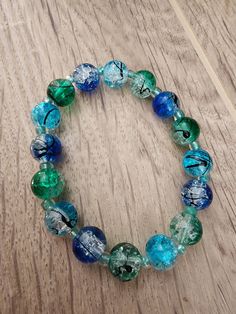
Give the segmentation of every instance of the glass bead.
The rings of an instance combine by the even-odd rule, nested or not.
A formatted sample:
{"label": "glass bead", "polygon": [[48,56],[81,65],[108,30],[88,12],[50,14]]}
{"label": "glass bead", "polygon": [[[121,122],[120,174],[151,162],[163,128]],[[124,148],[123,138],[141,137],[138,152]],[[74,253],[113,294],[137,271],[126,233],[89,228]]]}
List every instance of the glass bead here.
{"label": "glass bead", "polygon": [[187,117],[183,117],[173,122],[172,127],[172,137],[174,141],[175,142],[180,145],[187,145],[191,143],[197,139],[200,133],[200,129],[198,124],[194,119]]}
{"label": "glass bead", "polygon": [[177,109],[174,115],[174,120],[177,120],[182,118],[186,116],[185,115],[184,113],[181,109]]}
{"label": "glass bead", "polygon": [[113,275],[122,281],[129,281],[137,277],[140,271],[142,264],[143,261],[142,256],[139,251],[136,247],[129,243],[120,243],[117,245],[111,250],[109,263],[108,265],[109,269]]}
{"label": "glass bead", "polygon": [[66,79],[57,79],[52,81],[49,85],[47,89],[47,93],[48,97],[54,101],[58,106],[64,107],[69,105],[74,101],[75,97],[75,89],[71,81]]}
{"label": "glass bead", "polygon": [[118,60],[114,60],[110,61],[104,66],[103,75],[104,82],[108,87],[113,88],[119,88],[121,87],[127,82],[128,78],[128,74],[129,72],[127,66],[122,62]]}
{"label": "glass bead", "polygon": [[191,150],[187,151],[184,155],[182,164],[185,171],[188,175],[195,177],[203,176],[208,174],[211,170],[213,165],[213,163],[212,159],[207,151],[200,149],[196,149],[198,150]]}
{"label": "glass bead", "polygon": [[131,82],[131,90],[134,95],[140,98],[146,98],[150,96],[152,94],[156,87],[156,79],[154,75],[150,72],[146,70],[143,70],[136,72],[134,77],[132,81]]}
{"label": "glass bead", "polygon": [[30,151],[31,149],[31,155],[36,159],[41,161],[45,161],[54,162],[58,160],[62,150],[61,142],[60,142],[59,138],[54,135],[50,134],[41,134],[34,139],[31,144]]}
{"label": "glass bead", "polygon": [[190,144],[189,145],[190,149],[192,150],[196,150],[201,149],[201,146],[199,142],[197,141],[195,141]]}
{"label": "glass bead", "polygon": [[33,177],[31,183],[31,188],[33,192],[38,198],[45,199],[45,200],[57,197],[60,195],[65,185],[63,176],[61,175],[59,171],[53,168],[46,168],[39,170]]}
{"label": "glass bead", "polygon": [[156,269],[161,270],[165,270],[171,268],[174,264],[176,260],[177,254],[177,248],[173,240],[167,236],[162,234],[156,234],[149,239],[146,245],[146,254],[149,259],[152,266]]}
{"label": "glass bead", "polygon": [[170,232],[173,240],[179,244],[185,246],[193,245],[200,241],[203,232],[201,223],[197,216],[194,216],[185,212],[183,212],[178,214],[171,220],[170,227]]}
{"label": "glass bead", "polygon": [[60,236],[65,236],[65,235],[70,233],[72,229],[76,226],[78,219],[78,217],[76,209],[71,203],[63,201],[62,201],[55,203],[51,208],[45,211],[45,217],[44,221],[48,231],[55,235]]}
{"label": "glass bead", "polygon": [[186,246],[182,245],[178,245],[177,248],[178,255],[183,255],[184,254],[186,250]]}
{"label": "glass bead", "polygon": [[73,251],[78,260],[79,260],[84,263],[93,263],[98,261],[101,257],[105,250],[106,244],[106,239],[104,233],[99,228],[92,226],[87,226],[82,228],[81,228],[78,233],[73,240]]}
{"label": "glass bead", "polygon": [[194,179],[189,181],[183,186],[183,188],[181,194],[183,203],[187,206],[195,207],[197,210],[201,210],[208,207],[211,203],[213,198],[213,194],[211,189],[208,184],[205,183],[200,180]]}
{"label": "glass bead", "polygon": [[61,115],[59,110],[58,107],[50,102],[42,102],[38,104],[32,109],[31,115],[32,119],[32,120],[35,125],[39,127],[44,127],[48,129],[54,129],[58,127],[60,123],[61,119]]}
{"label": "glass bead", "polygon": [[100,78],[98,69],[92,65],[88,63],[84,63],[77,66],[74,71],[72,75],[73,76],[73,80],[77,88],[83,91],[91,91],[95,89],[96,89],[99,84],[99,80]]}
{"label": "glass bead", "polygon": [[184,212],[185,212],[191,215],[196,216],[197,215],[197,211],[196,208],[190,206],[186,206],[184,210]]}
{"label": "glass bead", "polygon": [[153,109],[156,114],[161,118],[167,118],[171,117],[175,114],[177,109],[179,106],[179,99],[173,92],[165,91],[160,93],[153,99]]}
{"label": "glass bead", "polygon": [[99,263],[102,265],[107,266],[109,262],[110,256],[110,254],[106,252],[104,252],[101,256],[99,260]]}

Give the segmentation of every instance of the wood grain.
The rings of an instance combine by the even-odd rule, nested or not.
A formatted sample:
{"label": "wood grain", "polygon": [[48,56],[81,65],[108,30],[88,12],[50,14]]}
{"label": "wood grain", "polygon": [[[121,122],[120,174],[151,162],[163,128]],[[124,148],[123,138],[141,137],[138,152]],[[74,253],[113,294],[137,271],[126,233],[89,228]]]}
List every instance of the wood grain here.
{"label": "wood grain", "polygon": [[[1,95],[0,118],[0,189],[1,193],[0,212],[1,233],[0,250],[0,313],[130,313],[235,313],[236,273],[236,220],[235,211],[236,113],[233,106],[229,109],[226,99],[216,88],[213,78],[190,37],[194,34],[198,41],[198,33],[188,34],[187,29],[179,19],[179,13],[172,1],[168,2],[156,0],[130,1],[109,1],[45,0],[39,1],[27,0],[12,1],[2,0],[0,4],[0,66]],[[122,59],[132,70],[147,69],[155,72],[160,88],[174,91],[179,95],[183,110],[200,122],[202,132],[200,139],[202,146],[210,152],[214,159],[215,166],[212,175],[214,201],[211,207],[199,215],[204,227],[204,239],[180,258],[175,268],[163,274],[150,269],[142,271],[138,280],[124,284],[114,279],[105,267],[81,265],[73,256],[70,239],[58,239],[47,233],[43,224],[43,211],[30,190],[30,179],[39,166],[29,155],[29,145],[35,133],[30,120],[30,109],[44,97],[47,85],[52,79],[69,75],[77,63],[86,62],[101,65],[113,58]],[[143,251],[147,238],[156,232],[167,232],[170,220],[182,207],[179,195],[181,186],[187,179],[181,167],[182,150],[175,146],[169,138],[170,124],[162,122],[153,115],[150,101],[139,101],[132,96],[128,88],[114,91],[102,86],[92,95],[78,93],[76,104],[69,110],[63,111],[63,121],[59,132],[64,145],[65,159],[60,168],[66,179],[67,185],[63,197],[76,204],[81,217],[81,223],[95,225],[103,229],[107,236],[110,248],[120,241],[130,241]],[[216,72],[219,81],[226,90],[226,81]],[[224,42],[218,48],[224,50]]]}
{"label": "wood grain", "polygon": [[175,10],[178,5],[184,13],[186,21],[188,21],[212,66],[213,69],[217,75],[231,101],[236,108],[236,78],[235,74],[236,70],[236,54],[235,50],[236,42],[236,1],[228,1],[212,0],[208,1],[200,0],[195,1],[178,0],[174,0],[175,4],[174,3]]}

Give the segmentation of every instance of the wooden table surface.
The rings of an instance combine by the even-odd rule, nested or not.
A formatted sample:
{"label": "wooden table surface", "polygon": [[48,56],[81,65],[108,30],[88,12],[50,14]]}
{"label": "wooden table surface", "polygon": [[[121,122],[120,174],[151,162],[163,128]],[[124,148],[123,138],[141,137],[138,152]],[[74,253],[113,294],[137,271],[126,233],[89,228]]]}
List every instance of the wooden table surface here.
{"label": "wooden table surface", "polygon": [[[1,0],[0,5],[0,73],[1,90],[0,121],[0,234],[0,313],[34,313],[116,314],[220,313],[235,313],[236,309],[236,166],[236,1],[232,0],[146,0],[138,1],[26,0],[11,1]],[[123,60],[131,70],[147,69],[156,74],[159,88],[173,91],[180,97],[182,109],[200,123],[202,132],[200,138],[203,148],[207,149],[214,158],[214,168],[211,185],[214,193],[214,200],[211,207],[199,214],[204,230],[204,236],[199,244],[189,249],[172,270],[162,273],[151,269],[143,270],[138,279],[127,283],[120,282],[111,275],[105,267],[81,265],[72,254],[70,239],[56,238],[46,231],[43,221],[43,211],[38,200],[32,195],[30,187],[31,176],[38,170],[38,163],[29,155],[29,144],[36,134],[29,115],[32,107],[43,98],[48,84],[52,79],[67,76],[78,63],[87,62],[100,66],[113,58]],[[154,116],[150,101],[141,101],[132,96],[128,87],[122,90],[110,90],[103,85],[92,95],[78,93],[77,102],[70,110],[65,110],[59,133],[64,145],[65,161],[60,167],[67,183],[63,197],[76,204],[83,224],[95,225],[103,229],[108,239],[109,248],[122,241],[132,242],[143,252],[147,239],[154,233],[168,232],[169,220],[181,210],[180,189],[187,179],[181,167],[182,150],[171,141],[169,135],[170,124]]]}

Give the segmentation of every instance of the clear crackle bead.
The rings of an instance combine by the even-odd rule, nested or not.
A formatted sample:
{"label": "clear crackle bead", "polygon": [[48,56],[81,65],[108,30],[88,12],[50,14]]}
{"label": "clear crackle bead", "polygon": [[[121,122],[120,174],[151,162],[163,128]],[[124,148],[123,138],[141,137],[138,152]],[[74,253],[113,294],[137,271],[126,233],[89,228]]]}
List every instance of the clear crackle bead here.
{"label": "clear crackle bead", "polygon": [[45,217],[44,221],[48,231],[55,235],[60,236],[64,236],[68,234],[71,234],[72,230],[75,228],[78,221],[78,216],[77,211],[73,204],[70,203],[65,201],[61,201],[59,202],[50,204],[46,203],[43,207],[47,208],[45,212]]}
{"label": "clear crackle bead", "polygon": [[200,241],[203,232],[202,225],[199,219],[195,216],[190,214],[185,211],[182,211],[184,212],[178,214],[171,220],[170,227],[170,232],[173,240],[177,243],[183,246],[186,246],[193,245]]}
{"label": "clear crackle bead", "polygon": [[104,67],[103,72],[103,76],[104,82],[108,87],[113,88],[119,88],[121,87],[127,82],[128,78],[128,74],[129,72],[127,66],[122,62],[118,60],[111,60],[113,61],[109,61]]}

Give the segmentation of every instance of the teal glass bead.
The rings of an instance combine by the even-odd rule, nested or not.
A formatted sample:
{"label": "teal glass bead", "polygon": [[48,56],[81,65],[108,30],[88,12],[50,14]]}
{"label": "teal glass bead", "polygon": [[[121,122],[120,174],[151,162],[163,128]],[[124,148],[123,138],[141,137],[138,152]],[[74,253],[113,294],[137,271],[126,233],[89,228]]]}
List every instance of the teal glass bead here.
{"label": "teal glass bead", "polygon": [[45,217],[44,221],[48,231],[57,236],[64,236],[70,233],[75,228],[78,221],[78,217],[76,209],[71,203],[63,201],[61,201],[56,203],[51,207],[47,210],[45,212]]}
{"label": "teal glass bead", "polygon": [[60,123],[61,119],[61,115],[59,110],[57,106],[50,102],[42,102],[38,104],[32,109],[31,116],[33,123],[38,127],[44,127],[48,129],[54,129],[58,127]]}
{"label": "teal glass bead", "polygon": [[122,62],[118,60],[111,60],[113,61],[109,61],[104,67],[103,72],[103,76],[104,82],[108,87],[113,88],[119,88],[121,87],[127,82],[128,78],[128,74],[129,72],[127,66]]}
{"label": "teal glass bead", "polygon": [[165,270],[171,268],[174,264],[176,260],[177,254],[177,248],[173,240],[167,236],[162,234],[156,234],[149,239],[146,245],[146,254],[150,262],[150,263],[155,269],[160,270]]}
{"label": "teal glass bead", "polygon": [[58,106],[64,107],[69,105],[74,101],[75,97],[75,89],[71,81],[66,79],[56,79],[50,83],[47,89],[47,93],[48,97],[54,101]]}
{"label": "teal glass bead", "polygon": [[136,72],[131,82],[131,90],[134,95],[140,98],[146,98],[152,95],[156,87],[156,79],[154,75],[150,72],[146,70],[139,70],[141,71]]}
{"label": "teal glass bead", "polygon": [[200,133],[200,129],[198,124],[194,119],[187,117],[183,117],[173,122],[171,131],[174,142],[182,146],[188,145],[197,139]]}
{"label": "teal glass bead", "polygon": [[194,150],[190,150],[185,153],[183,159],[182,164],[184,169],[187,174],[194,177],[198,177],[207,175],[211,170],[213,165],[213,162],[211,157],[207,151],[201,149],[198,149]]}
{"label": "teal glass bead", "polygon": [[31,183],[31,188],[33,193],[39,198],[47,200],[55,198],[59,196],[63,190],[65,184],[63,176],[61,175],[59,171],[53,168],[44,168],[40,170],[33,176]]}
{"label": "teal glass bead", "polygon": [[115,246],[112,250],[110,254],[109,264],[108,265],[109,269],[113,275],[122,281],[129,281],[137,277],[139,273],[143,263],[143,259],[142,256],[139,251],[136,247],[129,243],[119,243],[119,244]]}
{"label": "teal glass bead", "polygon": [[185,246],[193,245],[200,241],[203,232],[201,223],[197,216],[194,216],[184,211],[184,212],[178,214],[171,220],[170,227],[170,232],[173,240],[179,244]]}

